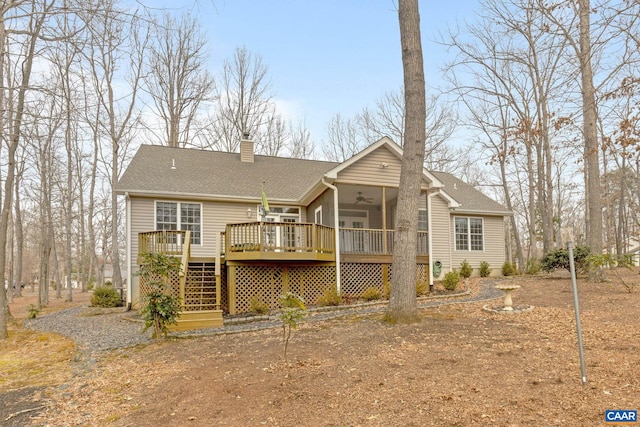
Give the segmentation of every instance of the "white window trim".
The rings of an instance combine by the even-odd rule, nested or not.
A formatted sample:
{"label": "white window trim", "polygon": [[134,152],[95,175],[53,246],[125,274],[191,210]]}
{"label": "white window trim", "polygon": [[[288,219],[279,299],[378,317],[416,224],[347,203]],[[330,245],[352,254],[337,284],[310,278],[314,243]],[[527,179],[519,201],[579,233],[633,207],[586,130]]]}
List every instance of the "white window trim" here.
{"label": "white window trim", "polygon": [[[298,209],[298,214],[293,213],[281,212],[283,213],[277,212],[271,212],[264,218],[271,218],[276,217],[280,220],[280,217],[297,217],[297,221],[298,223],[302,222],[302,207],[298,206],[288,205],[271,205],[270,208],[296,209]],[[257,217],[259,221],[261,219],[259,211],[261,205],[257,205]],[[274,222],[280,222],[279,220]]]}
{"label": "white window trim", "polygon": [[175,203],[177,206],[176,218],[178,231],[181,231],[181,212],[180,205],[183,203],[192,204],[196,204],[200,205],[200,243],[195,244],[191,243],[192,246],[197,246],[202,247],[204,244],[204,239],[203,220],[204,216],[203,207],[203,203],[199,202],[184,201],[170,200],[158,199],[160,200],[154,200],[154,230],[157,226],[157,203]]}
{"label": "white window trim", "polygon": [[[322,225],[323,221],[323,219],[322,206],[318,206],[314,211],[314,223]],[[318,220],[318,215],[319,217],[319,223]]]}
{"label": "white window trim", "polygon": [[[453,216],[453,247],[456,252],[474,252],[476,253],[485,252],[486,245],[485,240],[485,226],[483,217],[467,216]],[[482,250],[476,250],[471,248],[471,232],[470,219],[480,219],[482,226]],[[468,249],[458,249],[456,239],[457,232],[456,227],[456,218],[461,218],[467,220],[467,227]]]}

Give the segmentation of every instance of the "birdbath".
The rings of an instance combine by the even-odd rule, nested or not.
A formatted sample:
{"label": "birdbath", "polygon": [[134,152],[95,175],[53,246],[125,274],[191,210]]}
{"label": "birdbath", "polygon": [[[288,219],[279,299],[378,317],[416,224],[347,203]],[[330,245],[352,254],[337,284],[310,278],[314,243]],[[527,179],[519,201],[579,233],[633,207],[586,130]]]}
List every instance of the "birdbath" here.
{"label": "birdbath", "polygon": [[505,294],[504,302],[504,306],[503,310],[508,311],[513,311],[512,305],[512,301],[511,292],[521,287],[519,285],[511,284],[502,284],[500,285],[496,285],[495,288],[502,290]]}

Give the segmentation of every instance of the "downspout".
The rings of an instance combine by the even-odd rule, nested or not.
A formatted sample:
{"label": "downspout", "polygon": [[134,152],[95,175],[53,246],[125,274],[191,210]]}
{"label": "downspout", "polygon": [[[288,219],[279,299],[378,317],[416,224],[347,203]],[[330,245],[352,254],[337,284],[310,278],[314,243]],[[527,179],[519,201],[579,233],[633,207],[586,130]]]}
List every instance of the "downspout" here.
{"label": "downspout", "polygon": [[434,262],[433,256],[432,231],[433,230],[432,225],[431,199],[433,193],[431,191],[427,191],[426,199],[427,217],[428,225],[427,223],[428,233],[428,244],[429,262],[430,264],[428,269],[429,271],[429,287],[431,292],[435,291],[434,290],[434,283],[433,268]]}
{"label": "downspout", "polygon": [[132,278],[131,245],[131,210],[129,193],[125,191],[126,203],[126,249],[127,271],[127,300],[126,311],[131,310],[132,300],[131,296],[132,290]]}
{"label": "downspout", "polygon": [[322,179],[322,184],[329,188],[333,190],[334,208],[334,220],[335,240],[335,244],[336,272],[336,285],[338,294],[342,293],[341,292],[340,263],[340,251],[339,228],[339,221],[338,198],[338,191],[337,187],[327,182],[326,181],[324,176]]}

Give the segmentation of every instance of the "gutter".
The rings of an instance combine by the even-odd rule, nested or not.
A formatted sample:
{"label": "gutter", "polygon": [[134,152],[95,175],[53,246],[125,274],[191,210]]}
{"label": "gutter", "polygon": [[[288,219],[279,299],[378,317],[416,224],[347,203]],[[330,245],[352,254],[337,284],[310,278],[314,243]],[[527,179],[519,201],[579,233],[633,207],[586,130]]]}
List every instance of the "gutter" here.
{"label": "gutter", "polygon": [[125,191],[125,196],[126,200],[125,204],[126,208],[126,248],[127,270],[127,306],[126,311],[129,311],[131,309],[132,301],[132,273],[131,250],[131,207],[129,193]]}
{"label": "gutter", "polygon": [[323,184],[330,189],[333,190],[334,206],[334,227],[335,233],[336,267],[336,281],[337,291],[339,295],[341,293],[340,262],[340,251],[339,228],[339,221],[338,198],[338,191],[337,187],[327,182],[323,176],[322,180],[322,184]]}

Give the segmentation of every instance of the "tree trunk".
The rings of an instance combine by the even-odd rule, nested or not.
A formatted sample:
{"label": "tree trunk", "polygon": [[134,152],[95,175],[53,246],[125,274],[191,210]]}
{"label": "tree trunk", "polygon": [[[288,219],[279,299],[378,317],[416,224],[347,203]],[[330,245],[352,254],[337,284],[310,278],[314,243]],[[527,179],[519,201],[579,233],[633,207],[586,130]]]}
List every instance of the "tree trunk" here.
{"label": "tree trunk", "polygon": [[587,184],[586,201],[588,216],[587,243],[593,253],[602,253],[602,223],[603,219],[602,210],[600,177],[599,146],[596,127],[597,115],[595,96],[595,89],[593,85],[593,73],[591,63],[591,56],[592,52],[590,36],[590,0],[579,0],[580,38],[580,66],[582,86],[583,130],[585,164]]}
{"label": "tree trunk", "polygon": [[386,319],[392,323],[406,323],[418,320],[416,293],[416,242],[421,180],[425,151],[425,139],[426,107],[425,84],[420,31],[420,22],[418,0],[400,0],[398,4],[404,76],[404,89],[406,113],[404,147],[399,188],[390,298]]}

